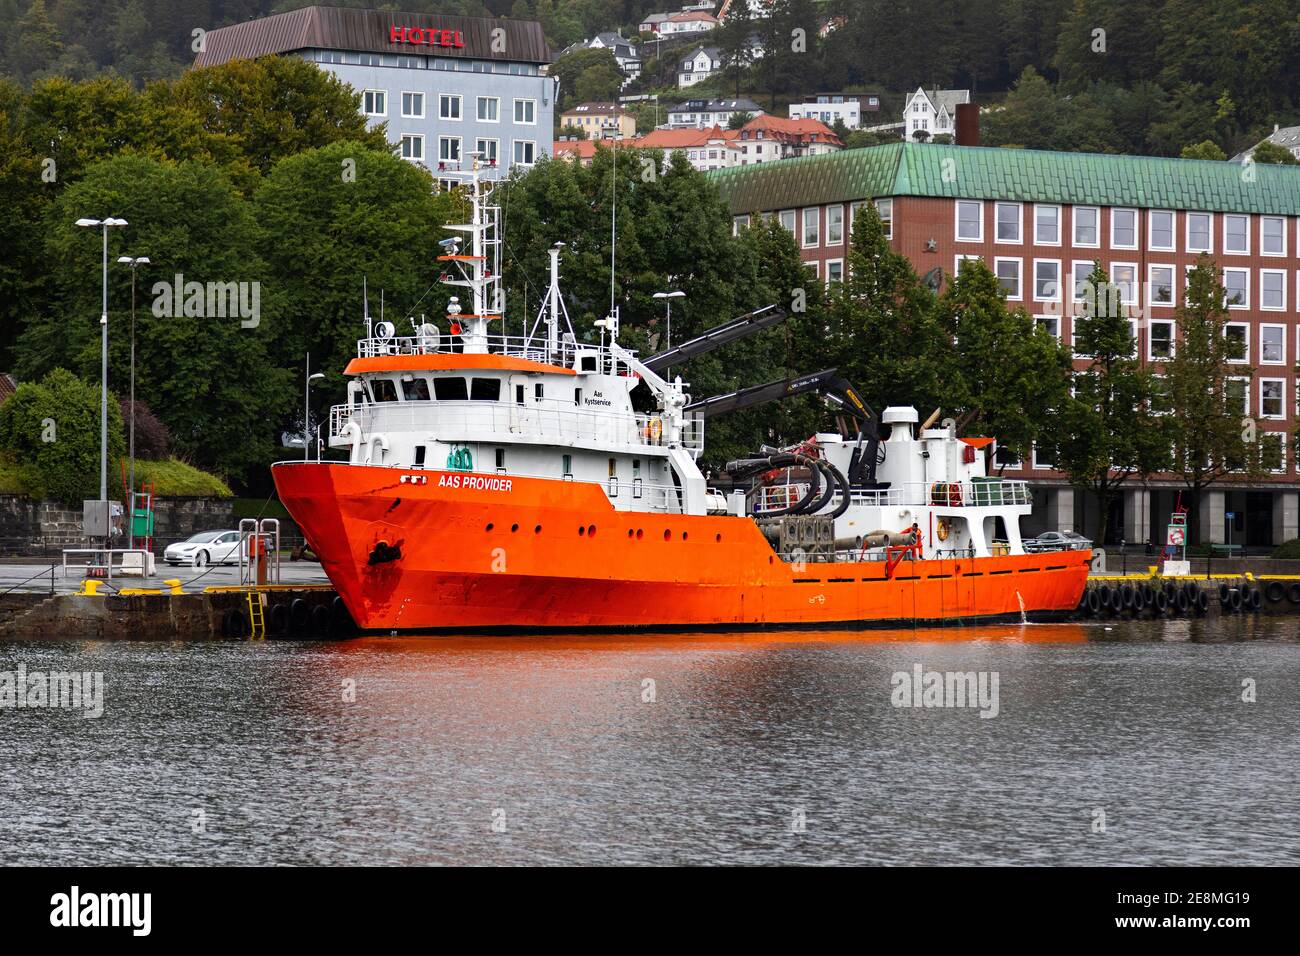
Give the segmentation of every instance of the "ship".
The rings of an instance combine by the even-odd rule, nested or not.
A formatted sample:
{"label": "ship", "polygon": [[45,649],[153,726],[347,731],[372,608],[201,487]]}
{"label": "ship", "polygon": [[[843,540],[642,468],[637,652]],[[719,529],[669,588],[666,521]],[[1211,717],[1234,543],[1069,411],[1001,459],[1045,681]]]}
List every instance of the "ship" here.
{"label": "ship", "polygon": [[[885,627],[1052,620],[1078,607],[1092,559],[1087,548],[1037,546],[1023,539],[1020,524],[1034,506],[1027,483],[991,475],[993,438],[960,436],[958,422],[900,404],[876,413],[834,368],[695,400],[674,367],[785,320],[784,310],[770,305],[644,358],[620,344],[617,306],[583,339],[574,332],[560,288],[562,242],[550,248],[550,286],[534,321],[507,335],[495,164],[471,154],[462,177],[471,221],[444,227],[438,277],[449,289],[445,323],[410,318],[410,334],[364,314],[365,333],[346,369],[346,401],[329,410],[327,445],[338,458],[277,462],[272,470],[278,494],[360,630],[373,633],[672,630]],[[789,447],[764,447],[707,477],[701,466],[706,422],[717,415],[803,394],[820,396],[838,425]]]}

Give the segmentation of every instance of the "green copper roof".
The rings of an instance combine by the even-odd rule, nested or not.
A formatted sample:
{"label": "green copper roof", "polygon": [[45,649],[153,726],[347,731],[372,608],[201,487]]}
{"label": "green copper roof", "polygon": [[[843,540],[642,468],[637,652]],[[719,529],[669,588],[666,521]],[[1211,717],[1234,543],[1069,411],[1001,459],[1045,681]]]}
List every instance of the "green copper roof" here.
{"label": "green copper roof", "polygon": [[1010,200],[1227,212],[1300,214],[1300,167],[1119,155],[899,143],[719,170],[709,173],[734,215],[884,196],[913,196]]}

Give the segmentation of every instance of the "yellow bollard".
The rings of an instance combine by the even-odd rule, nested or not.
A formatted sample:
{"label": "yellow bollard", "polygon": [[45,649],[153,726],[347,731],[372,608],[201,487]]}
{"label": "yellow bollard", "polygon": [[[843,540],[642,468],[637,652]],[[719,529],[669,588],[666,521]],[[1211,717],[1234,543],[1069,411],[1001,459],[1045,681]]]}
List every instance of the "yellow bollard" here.
{"label": "yellow bollard", "polygon": [[167,579],[162,582],[170,591],[173,594],[180,594],[184,593],[182,589],[180,579]]}
{"label": "yellow bollard", "polygon": [[99,589],[102,585],[102,581],[87,579],[82,582],[81,590],[76,593],[80,596],[98,596]]}

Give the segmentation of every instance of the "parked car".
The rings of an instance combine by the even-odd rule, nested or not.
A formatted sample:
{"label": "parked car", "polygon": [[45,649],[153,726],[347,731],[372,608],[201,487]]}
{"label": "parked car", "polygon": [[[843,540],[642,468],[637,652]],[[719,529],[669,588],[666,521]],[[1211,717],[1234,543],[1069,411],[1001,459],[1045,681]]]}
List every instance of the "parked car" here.
{"label": "parked car", "polygon": [[202,531],[183,541],[168,546],[164,552],[164,561],[171,566],[186,564],[199,568],[211,564],[238,564],[240,536],[237,530]]}
{"label": "parked car", "polygon": [[1047,531],[1023,542],[1027,550],[1086,550],[1092,547],[1091,540],[1073,531]]}

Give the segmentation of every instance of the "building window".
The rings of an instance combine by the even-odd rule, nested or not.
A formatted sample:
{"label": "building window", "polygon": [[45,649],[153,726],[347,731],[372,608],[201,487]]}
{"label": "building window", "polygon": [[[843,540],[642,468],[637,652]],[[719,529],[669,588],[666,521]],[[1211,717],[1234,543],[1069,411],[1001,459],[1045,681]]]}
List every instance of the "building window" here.
{"label": "building window", "polygon": [[1286,310],[1286,271],[1280,270],[1261,269],[1260,274],[1261,285],[1260,296],[1260,308],[1264,310],[1277,311]]}
{"label": "building window", "polygon": [[781,227],[787,230],[791,235],[795,235],[796,231],[796,212],[793,210],[784,210],[779,213],[779,220]]}
{"label": "building window", "polygon": [[1113,208],[1111,212],[1111,247],[1116,248],[1137,248],[1137,211],[1133,209],[1121,208]]}
{"label": "building window", "polygon": [[1231,322],[1224,325],[1224,335],[1228,342],[1227,351],[1229,361],[1240,363],[1249,362],[1250,326],[1245,322]]}
{"label": "building window", "polygon": [[982,261],[982,256],[974,255],[956,254],[954,262],[954,276],[959,275],[966,263],[971,262]]}
{"label": "building window", "polygon": [[1175,247],[1175,215],[1172,211],[1162,210],[1151,210],[1149,214],[1149,245],[1151,249],[1167,251],[1173,251]]}
{"label": "building window", "polygon": [[958,241],[974,241],[983,241],[982,202],[976,201],[966,201],[958,200],[956,204],[956,237]]}
{"label": "building window", "polygon": [[402,118],[425,119],[424,94],[419,92],[402,92]]}
{"label": "building window", "polygon": [[1262,324],[1260,328],[1260,362],[1268,364],[1285,364],[1286,358],[1286,326],[1278,324]]}
{"label": "building window", "polygon": [[483,160],[491,164],[495,164],[499,159],[499,139],[480,138],[476,140],[475,151],[481,155]]}
{"label": "building window", "polygon": [[828,260],[826,264],[826,278],[827,284],[843,281],[843,260],[836,259],[834,260]]}
{"label": "building window", "polygon": [[1054,464],[1048,452],[1042,451],[1035,445],[1032,449],[1032,464],[1033,468],[1038,469],[1049,470],[1054,468]]}
{"label": "building window", "polygon": [[1278,473],[1286,471],[1285,452],[1285,434],[1277,432],[1264,432],[1260,437],[1260,464],[1267,471]]}
{"label": "building window", "polygon": [[1072,298],[1074,302],[1081,302],[1085,301],[1086,285],[1094,269],[1094,262],[1076,260],[1073,264],[1073,289]]}
{"label": "building window", "polygon": [[892,239],[892,198],[882,198],[874,201],[875,207],[884,228],[884,234],[886,239]]}
{"label": "building window", "polygon": [[386,92],[377,90],[364,90],[363,95],[363,114],[370,116],[386,116]]}
{"label": "building window", "polygon": [[1187,233],[1186,244],[1188,252],[1212,252],[1212,214],[1208,213],[1188,212],[1187,217]]}
{"label": "building window", "polygon": [[820,214],[820,209],[816,207],[811,207],[803,210],[802,217],[803,229],[802,247],[807,248],[819,246]]}
{"label": "building window", "polygon": [[841,204],[827,207],[826,215],[827,219],[827,246],[838,246],[843,244],[844,240],[843,220],[844,214],[844,208]]}
{"label": "building window", "polygon": [[1225,304],[1231,309],[1245,309],[1249,307],[1249,270],[1237,268],[1224,268],[1223,273],[1223,282],[1225,289]]}
{"label": "building window", "polygon": [[419,134],[408,134],[401,137],[401,154],[404,159],[415,161],[424,161],[424,136]]}
{"label": "building window", "polygon": [[1021,299],[1021,260],[1017,258],[995,258],[995,273],[1003,290],[1009,299],[1017,300]]}
{"label": "building window", "polygon": [[1260,414],[1262,418],[1280,419],[1285,417],[1284,396],[1285,381],[1281,379],[1260,379]]}
{"label": "building window", "polygon": [[1057,301],[1060,297],[1060,260],[1034,260],[1034,301]]}
{"label": "building window", "polygon": [[1021,203],[998,202],[995,206],[996,229],[995,236],[995,241],[1001,243],[1010,243],[1019,244],[1022,240],[1022,207]]}
{"label": "building window", "polygon": [[1150,265],[1148,276],[1148,301],[1150,305],[1157,305],[1172,306],[1174,302],[1173,284],[1175,273],[1175,267],[1167,265]]}
{"label": "building window", "polygon": [[1281,217],[1264,216],[1260,218],[1261,234],[1261,254],[1269,256],[1286,256],[1286,220]]}
{"label": "building window", "polygon": [[1136,265],[1129,263],[1112,263],[1110,273],[1111,282],[1119,289],[1121,304],[1130,306],[1137,304],[1137,288]]}
{"label": "building window", "polygon": [[517,165],[532,165],[535,161],[535,156],[536,146],[534,141],[522,140],[515,140],[513,143],[513,162]]}
{"label": "building window", "polygon": [[1036,205],[1034,209],[1035,227],[1034,243],[1040,245],[1060,245],[1060,206],[1054,205]]}
{"label": "building window", "polygon": [[1059,340],[1060,336],[1060,321],[1059,317],[1053,316],[1037,316],[1035,319],[1035,325],[1044,329],[1050,333],[1053,337]]}
{"label": "building window", "polygon": [[440,94],[439,99],[439,118],[445,120],[461,120],[461,108],[462,98],[460,95],[446,94]]}
{"label": "building window", "polygon": [[1225,381],[1225,405],[1230,410],[1238,407],[1242,415],[1250,415],[1249,390],[1250,378],[1232,377]]}
{"label": "building window", "polygon": [[439,136],[439,160],[442,162],[460,162],[461,156],[461,137]]}
{"label": "building window", "polygon": [[733,236],[738,236],[741,230],[749,228],[750,223],[750,219],[749,215],[742,215],[733,217]]}
{"label": "building window", "polygon": [[497,97],[479,96],[477,99],[477,119],[482,122],[499,122],[500,99]]}
{"label": "building window", "polygon": [[1170,321],[1152,321],[1149,325],[1148,350],[1148,358],[1152,360],[1164,360],[1172,357],[1173,351],[1174,323]]}
{"label": "building window", "polygon": [[1072,212],[1074,239],[1074,245],[1088,247],[1099,247],[1099,209],[1095,207],[1080,206],[1074,208]]}
{"label": "building window", "polygon": [[1249,254],[1249,216],[1236,214],[1224,214],[1224,252],[1231,254]]}
{"label": "building window", "polygon": [[532,99],[516,99],[513,101],[514,117],[514,122],[518,124],[536,125],[536,101]]}

